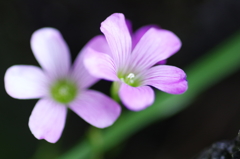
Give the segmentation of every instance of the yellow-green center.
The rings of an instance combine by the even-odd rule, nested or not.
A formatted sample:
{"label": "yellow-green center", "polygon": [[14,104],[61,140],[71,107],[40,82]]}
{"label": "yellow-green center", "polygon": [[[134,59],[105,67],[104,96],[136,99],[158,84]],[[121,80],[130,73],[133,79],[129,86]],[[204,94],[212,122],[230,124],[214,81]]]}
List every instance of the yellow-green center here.
{"label": "yellow-green center", "polygon": [[121,80],[123,82],[133,87],[137,87],[140,86],[140,81],[138,77],[137,79],[134,73],[128,73],[130,74],[123,75],[119,74],[118,76]]}
{"label": "yellow-green center", "polygon": [[67,79],[62,79],[57,81],[51,86],[51,90],[50,92],[53,99],[58,102],[64,104],[70,103],[72,101],[76,98],[78,92],[78,88],[75,82],[72,81]]}

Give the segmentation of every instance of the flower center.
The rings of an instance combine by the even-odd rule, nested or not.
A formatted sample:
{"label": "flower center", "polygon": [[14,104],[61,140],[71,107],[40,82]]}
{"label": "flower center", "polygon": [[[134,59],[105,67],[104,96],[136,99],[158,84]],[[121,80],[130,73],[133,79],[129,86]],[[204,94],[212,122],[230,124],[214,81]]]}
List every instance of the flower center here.
{"label": "flower center", "polygon": [[140,84],[140,82],[138,78],[137,79],[134,73],[130,73],[126,75],[119,75],[119,77],[121,80],[123,82],[129,85],[134,87],[138,87]]}
{"label": "flower center", "polygon": [[69,103],[74,100],[76,96],[78,91],[76,83],[71,80],[66,79],[62,79],[60,80],[59,80],[51,86],[51,95],[53,98],[55,100],[60,103],[66,104]]}

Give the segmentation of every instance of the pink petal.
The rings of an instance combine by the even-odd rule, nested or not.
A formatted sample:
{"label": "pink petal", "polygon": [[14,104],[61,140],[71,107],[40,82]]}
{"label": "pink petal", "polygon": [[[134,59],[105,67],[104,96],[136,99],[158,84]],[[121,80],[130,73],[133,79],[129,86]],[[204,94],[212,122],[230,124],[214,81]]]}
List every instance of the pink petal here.
{"label": "pink petal", "polygon": [[150,85],[159,89],[165,92],[173,94],[180,94],[185,92],[188,88],[188,84],[186,79],[186,75],[184,71],[178,68],[173,66],[161,65],[160,66],[156,66],[149,69],[143,76],[145,76],[145,80],[143,84],[146,85]]}
{"label": "pink petal", "polygon": [[63,76],[67,74],[69,70],[70,66],[70,62],[71,62],[69,50],[67,45],[64,40],[59,31],[53,28],[43,28],[34,32],[31,39],[31,47],[36,59],[46,72],[48,72],[50,76],[56,77]]}
{"label": "pink petal", "polygon": [[152,28],[151,28],[144,34],[134,49],[132,55],[132,67],[136,70],[143,70],[147,68],[149,68],[158,62],[166,59],[179,50],[181,46],[181,42],[177,36],[173,33],[167,30]]}
{"label": "pink petal", "polygon": [[70,109],[71,109],[77,114],[81,117],[87,122],[96,127],[100,128],[104,128],[109,126],[112,125],[119,116],[121,111],[121,107],[113,100],[105,95],[99,92],[91,90],[87,90],[87,91],[81,93],[78,98],[74,102],[70,103]]}
{"label": "pink petal", "polygon": [[163,65],[167,63],[167,60],[164,60],[157,62],[157,65]]}
{"label": "pink petal", "polygon": [[29,127],[33,135],[38,139],[44,139],[51,143],[53,143],[57,142],[61,135],[65,124],[66,114],[67,114],[67,110],[66,106],[56,103],[53,101],[49,99],[42,99],[37,102],[37,103],[33,110],[29,119]]}
{"label": "pink petal", "polygon": [[128,85],[124,83],[122,83],[120,87],[119,94],[120,97],[125,106],[129,109],[135,111],[139,111],[144,109],[151,105],[154,101],[154,91],[148,86],[133,87]]}
{"label": "pink petal", "polygon": [[98,52],[90,48],[88,48],[86,55],[85,53],[84,62],[85,66],[89,73],[96,77],[101,78],[112,81],[116,81],[119,80],[117,76],[116,70],[116,66],[112,58],[107,54]]}
{"label": "pink petal", "polygon": [[132,35],[132,24],[130,20],[126,19],[125,20],[126,24],[129,31],[130,35]]}
{"label": "pink petal", "polygon": [[133,34],[132,39],[132,41],[133,45],[132,43],[133,49],[139,41],[146,32],[151,28],[155,28],[159,29],[160,28],[156,25],[146,25],[148,26],[144,26],[140,28]]}
{"label": "pink petal", "polygon": [[45,96],[47,93],[47,78],[41,69],[35,66],[18,65],[10,67],[7,71],[4,78],[5,84],[5,88],[7,93],[14,98],[23,99],[39,98]]}
{"label": "pink petal", "polygon": [[96,50],[96,51],[109,54],[111,57],[111,51],[108,44],[106,39],[104,35],[99,35],[97,36],[96,36],[89,41],[84,47],[81,51],[82,52],[86,52],[85,50],[90,47],[91,48],[94,50]]}
{"label": "pink petal", "polygon": [[115,61],[117,66],[120,67],[122,67],[126,65],[127,62],[128,64],[128,59],[132,49],[132,45],[131,38],[128,28],[126,24],[125,18],[123,14],[119,13],[115,13],[110,16],[104,21],[101,24],[101,30],[105,36],[106,38],[112,53],[114,61]]}
{"label": "pink petal", "polygon": [[83,63],[84,61],[84,57],[88,51],[86,51],[90,48],[97,51],[101,52],[105,52],[111,54],[110,49],[104,36],[102,34],[91,39],[84,47],[80,52],[77,57],[74,63],[72,71],[72,76],[73,74],[74,79],[76,79],[78,83],[81,88],[87,88],[89,87],[98,81],[99,79],[94,76],[93,76],[88,72]]}
{"label": "pink petal", "polygon": [[[134,48],[139,41],[146,32],[151,28],[161,29],[160,28],[160,27],[156,25],[146,25],[148,26],[144,26],[139,29],[134,33],[132,37],[133,47]],[[162,60],[156,63],[162,65],[165,64],[166,64],[167,60]]]}

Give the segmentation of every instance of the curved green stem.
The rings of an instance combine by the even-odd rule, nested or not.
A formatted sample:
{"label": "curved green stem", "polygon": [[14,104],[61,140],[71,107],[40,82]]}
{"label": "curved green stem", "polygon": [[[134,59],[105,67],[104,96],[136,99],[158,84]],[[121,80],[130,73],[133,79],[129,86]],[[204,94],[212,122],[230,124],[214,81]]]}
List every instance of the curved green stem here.
{"label": "curved green stem", "polygon": [[[189,87],[188,91],[184,94],[180,95],[173,95],[167,94],[157,91],[155,100],[154,104],[145,110],[138,112],[133,112],[129,111],[121,116],[112,126],[101,131],[101,135],[102,143],[100,148],[98,149],[104,152],[115,146],[128,138],[138,131],[142,129],[153,122],[162,120],[171,116],[177,113],[185,108],[201,93],[213,85],[222,80],[231,74],[237,71],[240,67],[240,31],[232,37],[208,53],[203,57],[196,62],[191,65],[186,71],[187,75],[188,75]],[[85,159],[89,158],[90,154],[94,152],[96,148],[91,145],[88,140],[83,140],[72,149],[61,156],[59,159]]]}

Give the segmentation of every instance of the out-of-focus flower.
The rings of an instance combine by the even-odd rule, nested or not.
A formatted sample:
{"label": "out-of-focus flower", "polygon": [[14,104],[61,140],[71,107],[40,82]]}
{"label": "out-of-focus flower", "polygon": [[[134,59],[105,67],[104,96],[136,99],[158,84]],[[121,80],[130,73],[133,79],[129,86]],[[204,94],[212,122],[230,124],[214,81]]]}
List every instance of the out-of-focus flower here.
{"label": "out-of-focus flower", "polygon": [[89,48],[84,60],[85,65],[91,74],[97,77],[112,81],[115,81],[120,99],[126,106],[128,108],[132,110],[137,111],[144,109],[152,104],[154,100],[154,92],[150,85],[165,92],[173,94],[179,94],[183,93],[187,90],[188,86],[185,72],[177,67],[165,65],[155,65],[161,63],[179,50],[181,46],[181,42],[177,36],[170,31],[148,26],[141,28],[135,33],[131,35],[131,29],[129,32],[129,22],[125,20],[124,14],[116,13],[108,17],[101,25],[101,30],[105,36],[106,40],[102,36],[102,46],[108,44],[109,48],[106,46],[101,50],[97,51]]}
{"label": "out-of-focus flower", "polygon": [[71,59],[68,47],[61,35],[59,31],[53,28],[42,28],[33,33],[31,40],[31,47],[36,59],[42,67],[43,70],[36,66],[22,65],[16,65],[11,67],[6,71],[5,78],[5,89],[10,96],[20,99],[28,99],[41,98],[37,103],[34,108],[29,119],[29,127],[34,136],[38,139],[44,139],[54,144],[61,136],[65,123],[67,112],[67,108],[69,108],[77,114],[87,122],[96,127],[101,128],[107,127],[113,124],[113,123],[118,117],[121,111],[120,106],[114,101],[112,99],[101,93],[96,91],[86,89],[98,81],[98,79],[89,74],[83,65],[83,57],[86,52],[86,48],[91,47],[94,49],[95,42],[98,41],[96,37],[91,40],[82,50],[76,59],[73,67],[70,67]]}

